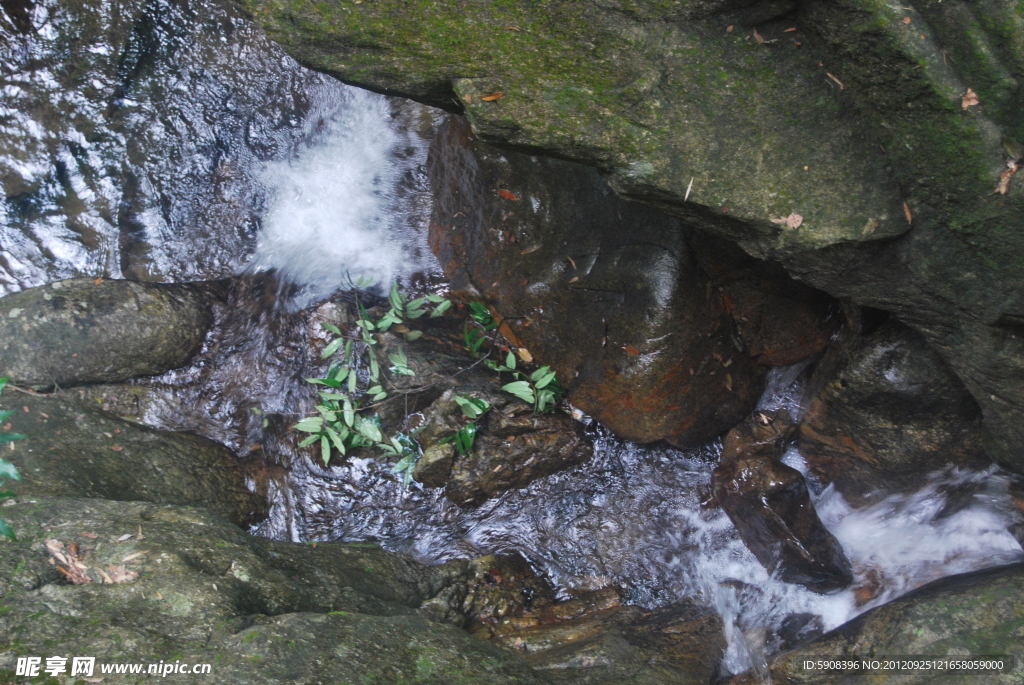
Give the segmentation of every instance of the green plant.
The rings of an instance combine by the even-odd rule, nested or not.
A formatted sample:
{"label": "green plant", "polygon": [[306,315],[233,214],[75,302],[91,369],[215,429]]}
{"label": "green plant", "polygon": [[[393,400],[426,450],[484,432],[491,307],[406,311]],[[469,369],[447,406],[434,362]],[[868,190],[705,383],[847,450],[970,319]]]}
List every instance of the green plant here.
{"label": "green plant", "polygon": [[461,428],[454,434],[441,440],[440,444],[454,443],[456,450],[463,456],[471,454],[478,427],[475,421],[491,409],[491,405],[484,399],[469,396],[458,395],[454,399],[462,411],[464,418],[470,422]]}
{"label": "green plant", "polygon": [[502,389],[532,405],[535,413],[543,413],[554,408],[559,398],[564,394],[564,390],[558,381],[555,372],[548,366],[542,366],[528,375],[518,370],[515,356],[512,352],[508,352],[505,362],[501,363],[491,360],[485,362],[489,367],[499,372],[511,373],[516,380],[502,386]]}
{"label": "green plant", "polygon": [[[2,488],[7,478],[20,481],[21,477],[16,467],[4,459],[0,458],[0,488]],[[8,444],[27,438],[24,434],[5,432],[0,432],[0,445]],[[16,540],[15,534],[11,526],[0,517],[0,534],[12,540]],[[4,421],[13,414],[15,410],[0,410],[0,422]],[[14,493],[7,490],[0,490],[0,500],[13,497]],[[8,382],[8,377],[1,377],[0,382],[0,393],[2,393]]]}
{"label": "green plant", "polygon": [[[341,357],[332,361],[325,376],[320,378],[306,378],[307,382],[329,388],[318,392],[321,401],[316,405],[317,415],[304,418],[293,427],[297,430],[311,434],[300,442],[300,448],[319,443],[322,462],[328,464],[335,450],[344,456],[353,448],[372,447],[401,458],[393,471],[402,475],[407,485],[411,477],[411,469],[420,453],[412,437],[400,433],[390,438],[382,431],[379,414],[365,415],[373,405],[388,398],[379,364],[372,348],[378,343],[373,333],[385,331],[397,324],[405,324],[426,314],[428,302],[434,304],[430,316],[439,316],[451,306],[450,301],[436,295],[412,299],[395,284],[389,294],[390,309],[379,321],[372,320],[363,305],[358,302],[359,318],[356,322],[359,338],[347,337],[335,324],[323,323],[322,327],[336,336],[322,351],[321,358]],[[410,366],[404,350],[400,347],[388,355],[391,365],[388,370],[396,374],[414,376],[415,372]],[[405,330],[405,340],[414,340],[422,335],[421,331]],[[360,379],[360,365],[368,371],[367,384]]]}

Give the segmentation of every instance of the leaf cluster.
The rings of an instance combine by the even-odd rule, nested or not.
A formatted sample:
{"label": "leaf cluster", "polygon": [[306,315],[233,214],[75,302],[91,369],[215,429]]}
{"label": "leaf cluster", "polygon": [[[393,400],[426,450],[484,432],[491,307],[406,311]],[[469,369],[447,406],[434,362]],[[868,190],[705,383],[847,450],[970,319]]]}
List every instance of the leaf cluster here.
{"label": "leaf cluster", "polygon": [[[0,458],[0,500],[13,497],[15,493],[2,489],[7,478],[20,481],[21,477],[16,467],[4,459]],[[6,432],[0,432],[0,445],[7,444],[29,437],[23,434]],[[0,517],[0,535],[16,541],[15,534],[11,526]],[[0,424],[13,414],[15,410],[0,410]],[[1,377],[0,382],[0,393],[5,389],[9,377]]]}
{"label": "leaf cluster", "polygon": [[490,359],[485,362],[488,367],[500,373],[511,373],[516,380],[502,386],[502,390],[506,391],[533,406],[535,413],[543,413],[553,409],[563,394],[564,390],[558,380],[554,371],[548,366],[541,366],[531,373],[527,374],[517,369],[516,357],[512,352],[508,352],[504,364]]}
{"label": "leaf cluster", "polygon": [[478,427],[476,421],[491,409],[491,405],[484,399],[468,396],[456,396],[455,400],[462,411],[463,417],[469,421],[466,425],[459,429],[456,433],[441,440],[439,444],[453,443],[458,453],[464,456],[471,454]]}
{"label": "leaf cluster", "polygon": [[[363,332],[363,341],[369,344],[374,331],[384,332],[388,330],[393,326],[404,325],[427,314],[426,305],[431,302],[434,306],[430,313],[430,317],[438,317],[445,313],[451,306],[451,301],[434,294],[429,294],[423,297],[413,299],[406,293],[400,290],[396,282],[390,290],[388,297],[390,308],[380,320],[372,321],[360,303],[359,307],[361,316],[356,323]],[[407,330],[402,333],[407,341],[412,341],[422,336],[422,331],[416,330]]]}

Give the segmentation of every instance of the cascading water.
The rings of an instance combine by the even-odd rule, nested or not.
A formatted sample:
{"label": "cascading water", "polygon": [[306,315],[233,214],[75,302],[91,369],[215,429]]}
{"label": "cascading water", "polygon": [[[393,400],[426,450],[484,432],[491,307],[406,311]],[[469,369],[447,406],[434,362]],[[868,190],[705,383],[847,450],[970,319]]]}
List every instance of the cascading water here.
{"label": "cascading water", "polygon": [[[311,389],[303,380],[320,362],[309,357],[310,313],[302,308],[351,283],[384,283],[437,269],[424,245],[428,195],[422,168],[434,112],[350,88],[299,67],[234,11],[213,3],[180,4],[167,0],[59,4],[49,0],[29,6],[19,25],[1,26],[0,177],[6,195],[0,206],[0,285],[7,293],[62,277],[85,275],[179,281],[247,274],[234,280],[204,350],[191,366],[142,383],[153,390],[145,421],[154,425],[205,434],[250,459],[256,454],[269,465],[272,514],[254,533],[297,540],[371,540],[429,562],[520,550],[564,592],[616,584],[625,590],[627,601],[654,608],[689,596],[716,608],[725,620],[729,647],[723,663],[730,672],[757,669],[802,626],[826,631],[867,609],[938,577],[1018,560],[1024,553],[1007,528],[1022,521],[1007,492],[1011,477],[995,468],[974,474],[949,470],[931,475],[916,493],[895,496],[854,511],[838,493],[811,480],[814,503],[855,567],[855,589],[825,597],[772,578],[747,550],[723,512],[707,505],[718,443],[689,451],[632,445],[592,426],[597,451],[592,461],[465,511],[432,491],[402,486],[383,461],[355,459],[326,469],[280,439],[296,417],[311,411]],[[760,408],[784,407],[799,414],[802,366],[773,370]],[[806,472],[800,454],[790,451],[786,462]],[[272,271],[295,287],[282,287],[259,271]]]}

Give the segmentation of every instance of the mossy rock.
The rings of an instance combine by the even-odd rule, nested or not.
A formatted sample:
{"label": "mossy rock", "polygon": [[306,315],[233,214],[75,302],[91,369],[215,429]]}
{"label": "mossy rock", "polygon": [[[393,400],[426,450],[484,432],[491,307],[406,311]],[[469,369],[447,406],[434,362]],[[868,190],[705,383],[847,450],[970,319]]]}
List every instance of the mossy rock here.
{"label": "mossy rock", "polygon": [[[429,568],[371,545],[322,544],[313,546],[257,539],[203,509],[101,500],[21,497],[1,511],[17,532],[18,542],[0,541],[0,682],[12,677],[18,656],[96,655],[98,662],[155,663],[159,661],[212,664],[211,674],[220,683],[319,683],[323,682],[448,684],[534,683],[541,682],[516,656],[475,638],[444,620],[437,607],[458,605],[465,562]],[[72,553],[91,581],[75,585],[58,569]],[[211,675],[176,676],[178,682],[207,682]]]}

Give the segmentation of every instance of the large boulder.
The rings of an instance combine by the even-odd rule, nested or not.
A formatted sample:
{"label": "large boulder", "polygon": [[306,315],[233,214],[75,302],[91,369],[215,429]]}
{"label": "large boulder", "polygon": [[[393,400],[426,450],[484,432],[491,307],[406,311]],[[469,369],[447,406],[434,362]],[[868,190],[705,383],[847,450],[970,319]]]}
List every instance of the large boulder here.
{"label": "large boulder", "polygon": [[137,376],[156,375],[185,365],[200,348],[213,318],[207,294],[198,286],[83,278],[51,283],[0,298],[0,376],[9,376],[14,383],[36,388],[65,387],[88,383],[114,383]]}
{"label": "large boulder", "polygon": [[801,472],[779,461],[796,429],[785,409],[778,412],[756,412],[724,437],[722,457],[712,476],[712,487],[715,498],[734,524],[747,547],[767,570],[784,581],[801,584],[815,592],[828,593],[844,589],[854,581],[850,564],[839,542],[820,521]]}
{"label": "large boulder", "polygon": [[794,276],[831,294],[894,313],[921,333],[963,381],[983,411],[991,453],[1010,466],[1024,469],[1024,297],[1023,175],[1018,173],[1024,137],[1024,21],[1014,0],[954,0],[893,4],[864,0],[656,2],[652,0],[609,0],[440,3],[424,8],[396,0],[326,3],[309,0],[244,0],[255,19],[299,61],[352,83],[465,113],[476,133],[491,143],[586,163],[601,170],[618,193],[658,206],[687,224],[735,242],[752,255],[778,260]]}
{"label": "large boulder", "polygon": [[809,404],[800,427],[798,446],[812,473],[826,483],[832,483],[852,503],[860,505],[891,493],[918,488],[927,474],[949,465],[967,468],[984,468],[992,463],[984,452],[981,410],[960,381],[917,332],[891,320],[865,336],[848,335],[846,340],[831,347],[811,378],[811,386],[818,389]]}
{"label": "large boulder", "polygon": [[[1024,613],[1024,564],[1009,566],[950,577],[936,581],[864,614],[811,642],[776,658],[770,667],[773,681],[780,684],[887,683],[943,685],[947,683],[983,682],[998,685],[1019,682],[1020,663],[1024,655],[1024,635],[1021,618]],[[868,660],[883,660],[899,655],[919,655],[925,660],[942,661],[946,659],[1000,656],[1009,667],[1002,672],[966,672],[953,668],[937,666],[913,671],[880,668],[863,672],[804,668],[804,662]],[[735,682],[753,682],[743,677]]]}
{"label": "large boulder", "polygon": [[173,676],[179,682],[281,683],[357,682],[374,683],[541,683],[518,657],[473,637],[451,624],[462,620],[456,609],[465,593],[465,561],[430,567],[366,544],[321,544],[313,546],[255,538],[203,509],[101,499],[19,498],[2,513],[18,534],[18,541],[0,541],[0,680],[12,682],[18,657],[87,656],[97,657],[95,678],[102,678],[100,663],[176,663],[212,665],[209,674]]}
{"label": "large boulder", "polygon": [[1,405],[15,411],[4,425],[12,431],[28,435],[27,439],[16,443],[4,456],[18,468],[23,478],[22,482],[8,482],[8,486],[19,496],[89,497],[128,501],[138,500],[166,504],[202,506],[241,526],[263,519],[266,513],[266,502],[246,487],[246,475],[236,455],[226,447],[206,438],[186,433],[162,431],[121,419],[68,398],[19,393],[7,391]]}
{"label": "large boulder", "polygon": [[[648,207],[619,199],[593,169],[578,164],[499,151],[475,139],[463,121],[453,117],[442,127],[431,149],[429,167],[436,192],[430,240],[458,294],[489,303],[502,319],[502,332],[540,361],[552,366],[569,389],[569,400],[620,435],[644,443],[663,439],[683,448],[703,443],[727,430],[750,411],[762,389],[765,367],[755,362],[788,363],[822,350],[831,332],[826,302],[812,291],[708,235],[687,230],[680,222]],[[757,311],[769,307],[780,310],[778,331],[771,331]],[[788,297],[791,290],[806,298]]]}

